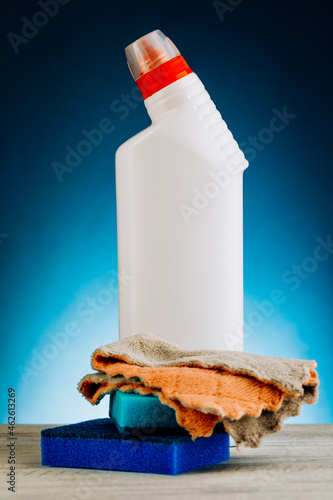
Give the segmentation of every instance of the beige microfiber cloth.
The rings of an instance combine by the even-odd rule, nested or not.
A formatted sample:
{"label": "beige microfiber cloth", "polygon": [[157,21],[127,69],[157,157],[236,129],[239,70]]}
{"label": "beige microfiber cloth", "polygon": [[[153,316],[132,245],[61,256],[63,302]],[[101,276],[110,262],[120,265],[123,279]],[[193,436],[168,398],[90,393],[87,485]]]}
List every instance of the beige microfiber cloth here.
{"label": "beige microfiber cloth", "polygon": [[203,350],[185,350],[152,334],[139,334],[96,349],[92,356],[92,368],[99,372],[87,375],[78,383],[78,390],[93,404],[98,404],[104,395],[116,389],[135,391],[142,394],[154,393],[159,397],[162,403],[175,409],[178,424],[188,430],[192,438],[211,436],[217,422],[222,421],[226,430],[234,439],[239,449],[244,446],[258,447],[265,434],[281,431],[284,419],[300,414],[303,403],[313,404],[317,401],[319,383],[315,361],[271,357],[235,351]]}

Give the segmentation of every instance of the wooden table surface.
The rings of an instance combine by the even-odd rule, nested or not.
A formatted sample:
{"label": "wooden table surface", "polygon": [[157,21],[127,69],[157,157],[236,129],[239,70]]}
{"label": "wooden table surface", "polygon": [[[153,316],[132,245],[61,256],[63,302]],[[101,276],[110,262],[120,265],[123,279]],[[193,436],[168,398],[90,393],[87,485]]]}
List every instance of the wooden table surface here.
{"label": "wooden table surface", "polygon": [[267,436],[259,449],[244,449],[240,454],[235,448],[231,448],[231,457],[228,462],[178,476],[168,476],[149,474],[80,469],[73,469],[42,467],[40,457],[40,431],[48,425],[16,425],[16,436],[17,480],[15,493],[8,491],[5,482],[9,467],[7,463],[8,451],[7,444],[8,428],[3,424],[0,428],[1,438],[1,471],[0,498],[10,497],[14,499],[46,499],[109,500],[138,499],[143,500],[158,499],[249,500],[287,500],[291,499],[308,500],[320,500],[333,499],[333,425],[285,425],[281,433]]}

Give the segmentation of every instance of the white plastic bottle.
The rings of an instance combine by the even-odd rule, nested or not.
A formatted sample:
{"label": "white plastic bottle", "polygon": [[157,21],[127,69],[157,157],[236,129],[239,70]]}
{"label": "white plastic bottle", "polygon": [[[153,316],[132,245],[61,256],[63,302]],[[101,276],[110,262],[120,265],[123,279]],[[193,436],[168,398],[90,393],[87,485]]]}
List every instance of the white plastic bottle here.
{"label": "white plastic bottle", "polygon": [[150,126],[124,143],[116,152],[116,177],[119,273],[124,271],[132,277],[126,285],[122,284],[119,295],[119,326],[121,339],[139,333],[151,333],[189,349],[243,349],[243,269],[242,216],[242,176],[248,163],[200,80],[190,69],[172,42],[159,29],[141,38],[125,49],[130,70],[143,95],[145,105],[152,122]]}

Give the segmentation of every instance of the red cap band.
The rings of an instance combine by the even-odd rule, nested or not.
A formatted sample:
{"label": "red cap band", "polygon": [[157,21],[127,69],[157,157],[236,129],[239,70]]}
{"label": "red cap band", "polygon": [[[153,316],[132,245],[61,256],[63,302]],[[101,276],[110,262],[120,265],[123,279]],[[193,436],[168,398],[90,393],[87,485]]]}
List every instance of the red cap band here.
{"label": "red cap band", "polygon": [[179,79],[191,73],[192,71],[187,64],[182,55],[175,57],[144,74],[135,81],[142,94],[144,100],[165,87]]}

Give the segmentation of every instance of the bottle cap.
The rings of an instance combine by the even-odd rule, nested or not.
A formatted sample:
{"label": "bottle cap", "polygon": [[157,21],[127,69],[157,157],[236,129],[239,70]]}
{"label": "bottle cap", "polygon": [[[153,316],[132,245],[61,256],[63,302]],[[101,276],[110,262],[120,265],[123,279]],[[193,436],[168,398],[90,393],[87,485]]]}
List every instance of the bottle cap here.
{"label": "bottle cap", "polygon": [[192,72],[177,48],[170,39],[165,36],[160,30],[155,30],[134,42],[125,49],[128,64],[130,71],[138,86],[144,98],[145,99],[177,80],[187,75]]}
{"label": "bottle cap", "polygon": [[180,52],[170,39],[165,36],[160,30],[156,30],[142,37],[133,43],[126,47],[125,52],[129,68],[132,75],[135,80],[139,79],[143,75],[162,64],[180,55]]}

